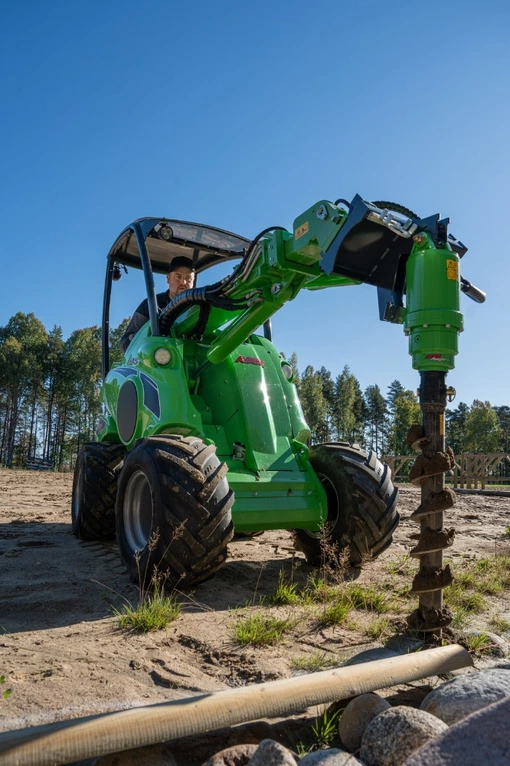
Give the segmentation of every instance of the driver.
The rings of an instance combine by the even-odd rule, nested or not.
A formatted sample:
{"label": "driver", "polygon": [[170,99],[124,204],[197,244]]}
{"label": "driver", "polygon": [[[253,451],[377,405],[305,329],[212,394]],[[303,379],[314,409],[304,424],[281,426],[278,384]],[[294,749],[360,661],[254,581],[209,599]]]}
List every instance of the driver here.
{"label": "driver", "polygon": [[[170,264],[166,279],[168,284],[168,290],[156,295],[156,300],[159,311],[163,310],[171,300],[184,291],[194,287],[195,273],[192,260],[184,256],[179,256],[174,258]],[[124,354],[137,331],[149,320],[148,301],[146,298],[138,307],[133,315],[125,332],[120,341],[120,346]]]}

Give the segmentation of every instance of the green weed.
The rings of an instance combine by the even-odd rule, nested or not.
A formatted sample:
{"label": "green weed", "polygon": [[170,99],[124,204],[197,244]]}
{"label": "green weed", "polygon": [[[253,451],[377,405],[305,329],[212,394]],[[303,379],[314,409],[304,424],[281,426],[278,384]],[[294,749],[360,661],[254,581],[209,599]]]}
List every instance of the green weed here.
{"label": "green weed", "polygon": [[389,611],[391,607],[387,594],[379,592],[375,588],[359,585],[350,585],[346,591],[347,595],[350,600],[353,607],[359,610],[375,611],[379,614]]}
{"label": "green weed", "polygon": [[451,626],[454,629],[459,630],[465,627],[468,621],[468,611],[463,607],[458,607],[453,610],[453,616]]}
{"label": "green weed", "polygon": [[324,608],[322,612],[318,617],[318,621],[319,625],[324,626],[338,625],[344,622],[350,611],[351,607],[350,603],[343,600],[338,600],[337,602]]}
{"label": "green weed", "polygon": [[495,630],[501,633],[510,632],[510,621],[500,617],[499,615],[496,615],[491,618],[489,625],[491,627]]}
{"label": "green weed", "polygon": [[302,600],[309,603],[326,603],[338,598],[338,588],[327,584],[324,578],[320,576],[309,576],[304,593],[302,595]]}
{"label": "green weed", "polygon": [[145,633],[163,629],[180,615],[183,606],[177,602],[175,596],[166,595],[164,588],[156,579],[153,584],[153,591],[145,593],[139,605],[135,608],[126,603],[121,610],[113,608],[117,621],[118,628],[135,632]]}
{"label": "green weed", "polygon": [[474,593],[468,592],[460,585],[455,580],[453,584],[445,589],[444,594],[445,601],[451,608],[461,608],[467,613],[481,613],[487,609],[487,603],[479,593]]}
{"label": "green weed", "polygon": [[[8,688],[1,693],[2,698],[7,700],[10,696],[12,692],[12,689]],[[0,684],[2,685],[6,683],[6,679],[5,675],[1,675],[0,678]]]}
{"label": "green weed", "polygon": [[290,623],[289,619],[281,619],[271,616],[266,616],[259,612],[255,612],[254,614],[240,617],[234,625],[234,636],[238,643],[243,646],[249,645],[256,646],[260,646],[271,645],[278,642],[282,637],[285,631],[290,627]]}
{"label": "green weed", "polygon": [[297,585],[294,583],[286,581],[284,572],[280,569],[277,588],[269,597],[269,601],[274,605],[289,605],[296,604],[300,601],[300,596],[297,590]]}
{"label": "green weed", "polygon": [[486,633],[483,632],[479,634],[467,635],[464,640],[467,650],[479,656],[488,653],[493,642]]}
{"label": "green weed", "polygon": [[390,631],[390,623],[388,619],[382,617],[377,619],[367,626],[364,630],[365,635],[372,640],[376,640],[388,635]]}
{"label": "green weed", "polygon": [[337,710],[333,712],[327,709],[315,720],[311,728],[314,741],[313,746],[315,750],[329,747],[338,732],[338,724],[343,710]]}
{"label": "green weed", "polygon": [[297,657],[292,658],[290,662],[290,669],[308,672],[316,672],[330,668],[339,666],[340,662],[336,657],[332,656],[325,652],[318,651],[313,653],[307,654]]}
{"label": "green weed", "polygon": [[409,575],[413,569],[413,562],[409,555],[404,554],[397,557],[386,561],[383,566],[384,570],[389,574],[394,575]]}

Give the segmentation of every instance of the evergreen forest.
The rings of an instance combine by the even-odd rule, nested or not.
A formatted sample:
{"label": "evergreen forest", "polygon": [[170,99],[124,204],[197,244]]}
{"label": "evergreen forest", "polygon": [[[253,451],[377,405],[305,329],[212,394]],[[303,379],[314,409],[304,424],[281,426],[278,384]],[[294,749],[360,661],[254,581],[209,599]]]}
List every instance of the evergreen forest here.
{"label": "evergreen forest", "polygon": [[[23,467],[33,458],[46,461],[57,470],[72,469],[81,445],[94,439],[95,426],[101,411],[99,396],[101,381],[101,346],[100,327],[94,326],[76,330],[65,340],[61,328],[56,326],[49,330],[31,313],[18,312],[0,330],[0,466]],[[292,365],[303,409],[311,431],[311,443],[330,441],[347,441],[373,448],[381,455],[404,455],[410,452],[405,436],[412,423],[422,422],[416,393],[395,380],[383,392],[377,381],[363,389],[347,363],[336,379],[324,365],[318,371],[309,365],[300,370],[296,353],[288,358]],[[481,399],[468,404],[454,402],[447,411],[447,442],[455,453],[510,451],[510,405],[496,406]],[[128,320],[124,320],[110,335],[111,364],[119,363],[122,357],[119,342]]]}

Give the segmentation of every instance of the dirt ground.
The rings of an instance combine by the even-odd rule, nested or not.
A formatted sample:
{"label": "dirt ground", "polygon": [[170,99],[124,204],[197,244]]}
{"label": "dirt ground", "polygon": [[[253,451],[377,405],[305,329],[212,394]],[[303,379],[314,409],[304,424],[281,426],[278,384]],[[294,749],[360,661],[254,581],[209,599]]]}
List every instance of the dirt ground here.
{"label": "dirt ground", "polygon": [[[162,631],[141,635],[119,631],[111,606],[120,608],[126,599],[136,605],[138,590],[130,583],[114,544],[84,543],[72,536],[70,524],[71,475],[5,470],[0,471],[0,671],[12,693],[6,701],[0,697],[0,731],[163,701],[296,674],[296,660],[321,651],[330,661],[339,663],[355,653],[383,642],[367,636],[367,624],[378,616],[361,614],[340,627],[322,628],[298,607],[269,607],[267,597],[276,587],[280,570],[302,582],[311,571],[300,554],[293,556],[290,533],[278,531],[231,544],[228,563],[212,580],[179,597],[184,605],[182,615]],[[510,498],[462,495],[453,509],[445,514],[445,526],[455,526],[458,535],[447,557],[454,562],[510,550],[504,529],[510,524]],[[357,582],[387,588],[409,586],[418,563],[405,557],[418,527],[406,519],[419,504],[419,490],[406,486],[401,489],[400,504],[401,522],[392,545],[380,558],[366,566]],[[255,609],[297,617],[293,629],[275,646],[263,648],[239,647],[233,638],[233,625],[240,615]],[[507,595],[488,597],[488,611],[471,619],[471,628],[485,628],[494,614],[510,620],[510,606]],[[411,597],[400,614],[389,615],[394,629],[418,603]]]}

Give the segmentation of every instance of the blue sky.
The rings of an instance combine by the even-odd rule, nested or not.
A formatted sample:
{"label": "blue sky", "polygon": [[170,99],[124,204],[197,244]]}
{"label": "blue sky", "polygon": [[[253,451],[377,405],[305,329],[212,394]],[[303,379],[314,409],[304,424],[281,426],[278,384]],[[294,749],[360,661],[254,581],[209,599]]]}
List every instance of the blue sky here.
{"label": "blue sky", "polygon": [[[0,122],[0,207],[2,217],[0,326],[16,311],[33,311],[48,329],[59,324],[67,337],[72,330],[100,322],[106,252],[119,231],[135,217],[161,215],[213,224],[251,237],[268,225],[292,226],[293,219],[317,200],[354,197],[395,200],[425,216],[438,212],[451,218],[451,231],[470,247],[462,265],[462,273],[489,293],[483,307],[463,298],[465,321],[457,367],[447,378],[464,402],[479,398],[497,404],[510,404],[506,309],[510,276],[508,234],[510,134],[510,6],[503,2],[371,2],[342,4],[262,1],[250,5],[223,1],[182,4],[158,1],[52,2],[3,3],[0,48],[2,118]],[[326,366],[336,375],[348,363],[363,387],[378,382],[383,390],[395,377],[414,390],[418,385],[401,328],[379,322],[375,289],[366,286],[301,294],[273,318],[275,343],[288,354],[297,351],[300,365]],[[143,283],[130,272],[113,298],[113,324],[130,315],[143,296]]]}

